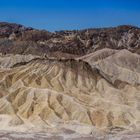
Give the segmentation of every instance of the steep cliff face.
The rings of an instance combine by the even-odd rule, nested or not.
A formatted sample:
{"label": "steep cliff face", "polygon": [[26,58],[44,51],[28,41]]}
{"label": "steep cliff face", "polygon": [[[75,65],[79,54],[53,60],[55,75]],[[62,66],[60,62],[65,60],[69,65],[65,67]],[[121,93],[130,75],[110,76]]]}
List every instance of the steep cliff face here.
{"label": "steep cliff face", "polygon": [[52,33],[45,31],[41,31],[30,28],[26,28],[20,25],[2,23],[0,26],[0,32],[5,28],[0,39],[3,43],[0,44],[0,118],[1,130],[31,131],[60,132],[61,130],[68,129],[83,134],[89,134],[97,132],[112,133],[116,133],[126,131],[140,131],[140,74],[139,37],[140,29],[132,26],[120,26],[115,28],[101,29],[91,29],[80,31],[63,31]]}

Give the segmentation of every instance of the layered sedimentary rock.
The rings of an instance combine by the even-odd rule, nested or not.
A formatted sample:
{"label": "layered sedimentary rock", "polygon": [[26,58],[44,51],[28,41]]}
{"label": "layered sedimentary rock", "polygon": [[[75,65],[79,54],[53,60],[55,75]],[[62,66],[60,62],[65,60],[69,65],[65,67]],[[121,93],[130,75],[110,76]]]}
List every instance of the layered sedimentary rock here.
{"label": "layered sedimentary rock", "polygon": [[139,28],[128,26],[120,26],[115,28],[101,29],[91,29],[80,31],[64,31],[53,33],[45,31],[41,31],[19,25],[2,23],[0,25],[0,90],[0,130],[30,131],[41,132],[41,131],[58,133],[66,130],[71,133],[77,132],[81,134],[100,134],[124,132],[140,132],[140,66],[139,45]]}
{"label": "layered sedimentary rock", "polygon": [[[9,69],[1,68],[0,73],[0,93],[1,98],[0,100],[0,104],[1,124],[5,118],[7,122],[4,129],[8,129],[19,128],[27,130],[33,128],[39,131],[44,130],[50,128],[54,128],[59,130],[61,128],[67,128],[71,129],[80,133],[90,133],[94,132],[94,129],[100,131],[107,132],[139,129],[140,114],[139,105],[139,86],[134,86],[125,82],[125,84],[122,88],[118,88],[114,83],[110,83],[102,74],[99,69],[93,68],[86,62],[79,60],[47,60],[38,58],[33,60],[29,62],[19,64]],[[29,123],[30,124],[28,127],[25,125]],[[127,77],[127,73],[124,73],[126,77]],[[3,117],[4,114],[8,117]]]}
{"label": "layered sedimentary rock", "polygon": [[101,50],[96,52],[85,56],[80,58],[79,59],[83,60],[89,63],[93,68],[97,68],[103,76],[107,79],[113,84],[122,82],[127,83],[133,85],[139,85],[140,83],[140,66],[139,68],[140,62],[140,57],[138,54],[132,53],[127,50],[123,49],[123,50],[101,49],[103,50]]}
{"label": "layered sedimentary rock", "polygon": [[[27,54],[40,55],[47,54],[52,56],[56,56],[57,55],[52,53],[56,52],[61,54],[65,57],[71,55],[74,56],[76,55],[81,56],[91,53],[104,48],[117,49],[117,50],[126,49],[132,52],[138,53],[139,55],[140,39],[140,29],[137,27],[132,26],[128,25],[118,26],[118,27],[95,29],[76,30],[70,31],[58,31],[53,33],[43,30],[39,30],[31,28],[28,28],[21,25],[16,24],[4,23],[0,23],[0,52],[4,54],[10,53],[15,54]],[[69,55],[64,55],[65,53]]]}

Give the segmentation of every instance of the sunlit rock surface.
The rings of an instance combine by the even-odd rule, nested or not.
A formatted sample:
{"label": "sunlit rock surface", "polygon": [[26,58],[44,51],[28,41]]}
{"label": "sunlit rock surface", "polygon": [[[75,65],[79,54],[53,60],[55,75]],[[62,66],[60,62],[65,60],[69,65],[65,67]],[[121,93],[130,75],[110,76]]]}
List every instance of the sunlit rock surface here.
{"label": "sunlit rock surface", "polygon": [[42,140],[46,139],[53,140],[92,140],[96,139],[105,140],[111,140],[140,139],[140,67],[139,44],[139,28],[128,26],[122,26],[109,29],[92,29],[80,31],[66,31],[51,33],[24,27],[20,25],[1,23],[0,25],[0,29],[6,26],[5,31],[0,33],[0,117],[0,139],[29,140]]}
{"label": "sunlit rock surface", "polygon": [[[14,57],[15,61],[12,63],[13,56],[11,58],[11,63],[7,63],[8,68],[1,68],[0,71],[0,118],[1,130],[5,130],[20,131],[24,132],[29,131],[34,131],[38,132],[43,131],[58,132],[65,128],[80,134],[107,133],[118,133],[124,131],[138,131],[140,127],[140,111],[139,98],[140,92],[139,81],[132,82],[131,75],[133,79],[133,74],[138,73],[138,67],[132,67],[132,71],[128,63],[122,65],[125,67],[129,67],[123,73],[124,76],[119,83],[115,82],[121,80],[116,78],[114,83],[107,74],[112,74],[113,64],[110,67],[111,72],[105,74],[101,70],[107,70],[106,65],[102,68],[102,61],[107,61],[118,59],[118,54],[120,57],[122,52],[118,52],[99,60],[99,59],[95,62],[95,66],[91,67],[88,63],[81,60],[56,60],[36,58],[32,57],[27,60],[28,56],[24,56],[21,62],[16,60],[19,57]],[[128,55],[134,58],[139,56],[131,53]],[[116,66],[115,70],[123,72],[124,67],[121,70]],[[125,53],[121,56],[125,57],[124,54],[129,52],[121,50]],[[123,63],[120,58],[119,64]],[[109,56],[114,58],[108,60]],[[27,63],[23,63],[24,60]],[[117,62],[117,60],[113,62]]]}

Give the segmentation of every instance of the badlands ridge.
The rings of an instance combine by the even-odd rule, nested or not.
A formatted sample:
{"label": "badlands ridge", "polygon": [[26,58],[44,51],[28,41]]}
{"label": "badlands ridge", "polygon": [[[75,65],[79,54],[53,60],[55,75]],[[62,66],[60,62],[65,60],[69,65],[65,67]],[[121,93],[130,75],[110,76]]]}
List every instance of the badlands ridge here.
{"label": "badlands ridge", "polygon": [[[85,32],[83,31],[71,31],[67,36],[65,31],[53,34],[46,31],[40,31],[30,28],[24,28],[19,25],[0,23],[5,26],[3,30],[0,27],[1,33],[1,38],[0,51],[1,51],[0,60],[0,129],[21,132],[31,131],[36,132],[51,132],[58,133],[64,130],[70,130],[82,134],[92,134],[96,133],[107,134],[115,134],[121,132],[140,132],[140,70],[139,39],[135,40],[135,36],[138,37],[140,33],[140,29],[135,27],[128,26],[105,29],[98,29],[94,30],[90,29]],[[29,32],[37,32],[41,34],[37,40],[24,38],[30,35]],[[110,32],[118,34],[116,36],[116,42],[111,39],[109,41]],[[25,52],[21,46],[27,47],[25,44],[30,42],[30,46]],[[33,48],[32,44],[36,45],[41,43],[44,45]],[[91,31],[96,32],[96,36],[92,35]],[[85,40],[81,39],[80,36],[82,33]],[[111,42],[115,42],[108,47],[106,46]],[[99,43],[95,38],[102,39]],[[64,42],[60,42],[62,38],[65,38]],[[11,46],[8,46],[10,43],[15,45]],[[77,45],[77,41],[82,44]],[[117,39],[118,41],[120,46],[117,45]],[[97,41],[95,46],[93,42]],[[78,46],[80,50],[76,51]],[[7,28],[10,33],[8,35]],[[103,47],[103,43],[107,44]],[[70,43],[73,39],[73,44]],[[49,33],[49,39],[47,38]],[[48,49],[46,46],[49,45]]]}

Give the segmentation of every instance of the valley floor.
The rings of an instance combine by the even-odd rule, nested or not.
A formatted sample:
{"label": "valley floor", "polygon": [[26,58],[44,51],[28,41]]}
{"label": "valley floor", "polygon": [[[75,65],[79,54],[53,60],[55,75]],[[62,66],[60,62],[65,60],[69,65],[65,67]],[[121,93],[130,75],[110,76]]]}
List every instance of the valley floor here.
{"label": "valley floor", "polygon": [[9,132],[1,131],[0,134],[0,140],[140,140],[140,134],[138,133],[127,134],[115,135],[109,135],[100,137],[98,136],[83,135],[83,136],[73,133],[74,134],[68,134],[67,132],[59,135],[57,134],[52,135],[47,133],[27,133],[13,132]]}

